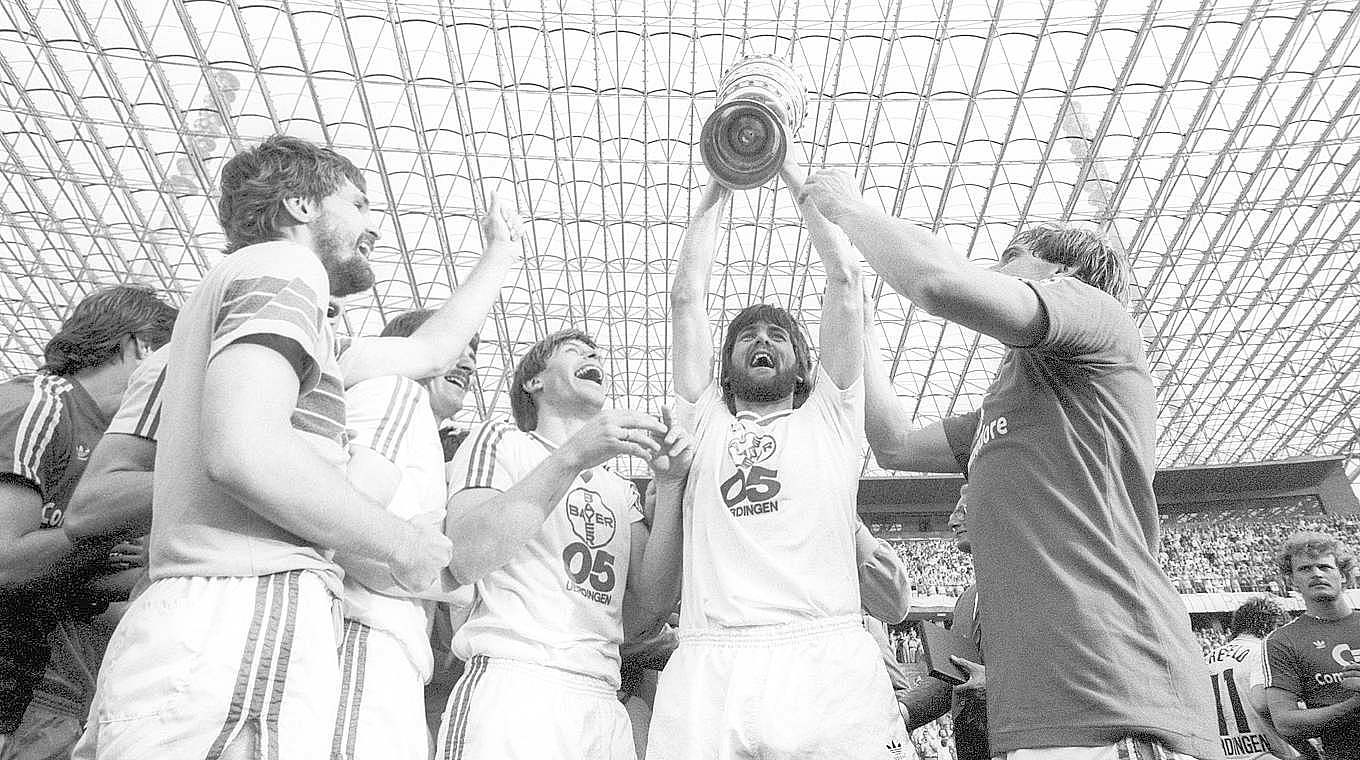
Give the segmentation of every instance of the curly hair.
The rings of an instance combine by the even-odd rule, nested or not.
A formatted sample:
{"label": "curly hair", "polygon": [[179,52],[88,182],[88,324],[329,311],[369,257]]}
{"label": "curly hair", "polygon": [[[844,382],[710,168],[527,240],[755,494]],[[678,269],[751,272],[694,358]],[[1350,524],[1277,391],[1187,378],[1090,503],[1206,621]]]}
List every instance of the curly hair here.
{"label": "curly hair", "polygon": [[1025,228],[1009,244],[1025,247],[1040,259],[1065,266],[1073,267],[1072,275],[1079,280],[1108,293],[1127,305],[1129,272],[1126,256],[1107,239],[1093,231],[1073,226],[1053,223],[1044,223]]}
{"label": "curly hair", "polygon": [[140,285],[119,285],[99,290],[83,299],[44,348],[44,363],[40,368],[41,372],[61,376],[71,376],[85,369],[102,366],[121,354],[123,341],[129,336],[141,337],[154,351],[169,341],[178,310],[159,298],[153,289]]}
{"label": "curly hair", "polygon": [[1290,620],[1290,615],[1276,598],[1265,596],[1258,596],[1247,600],[1233,612],[1229,629],[1232,636],[1236,637],[1245,633],[1263,639],[1270,633]]}
{"label": "curly hair", "polygon": [[1293,558],[1300,555],[1314,558],[1327,555],[1334,555],[1339,571],[1348,582],[1355,566],[1355,557],[1346,545],[1334,537],[1324,533],[1308,531],[1300,531],[1289,536],[1274,555],[1275,566],[1282,576],[1289,577],[1293,571]]}
{"label": "curly hair", "polygon": [[284,204],[287,199],[300,197],[319,200],[337,191],[347,179],[362,191],[366,188],[363,176],[353,163],[333,150],[294,137],[274,135],[258,145],[243,151],[228,161],[222,171],[217,216],[229,242],[225,252],[229,254],[246,246],[278,239],[290,216]]}
{"label": "curly hair", "polygon": [[762,322],[781,327],[788,332],[794,349],[795,361],[802,374],[794,386],[793,404],[796,409],[805,402],[813,389],[814,377],[812,370],[811,341],[804,327],[786,310],[779,306],[761,303],[748,306],[732,318],[726,330],[720,356],[719,386],[725,403],[731,412],[735,414],[735,396],[732,386],[732,366],[731,355],[739,333],[752,324]]}
{"label": "curly hair", "polygon": [[510,397],[512,413],[518,428],[522,431],[528,432],[536,429],[538,424],[538,412],[535,400],[525,388],[526,383],[545,370],[548,361],[559,346],[570,341],[580,341],[593,349],[597,348],[596,342],[583,331],[575,329],[564,329],[553,333],[534,344],[515,367],[510,389]]}

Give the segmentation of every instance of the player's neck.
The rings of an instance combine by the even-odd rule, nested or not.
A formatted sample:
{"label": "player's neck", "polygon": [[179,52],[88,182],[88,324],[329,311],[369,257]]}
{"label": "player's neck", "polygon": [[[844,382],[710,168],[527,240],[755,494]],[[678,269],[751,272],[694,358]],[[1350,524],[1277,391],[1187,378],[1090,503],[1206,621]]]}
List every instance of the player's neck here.
{"label": "player's neck", "polygon": [[738,397],[733,398],[734,406],[737,412],[748,412],[760,417],[764,417],[779,412],[793,409],[793,396],[789,395],[785,398],[769,402],[751,401]]}
{"label": "player's neck", "polygon": [[538,423],[533,432],[538,437],[556,447],[560,446],[573,436],[589,419],[598,414],[598,410],[587,414],[582,410],[560,410],[540,408],[538,418]]}
{"label": "player's neck", "polygon": [[1328,602],[1305,600],[1305,614],[1314,618],[1326,621],[1333,621],[1347,617],[1352,611],[1352,607],[1346,599],[1343,594]]}
{"label": "player's neck", "polygon": [[100,366],[81,370],[68,378],[78,383],[91,398],[102,412],[110,417],[116,413],[127,385],[131,370],[124,366],[121,359],[115,359]]}

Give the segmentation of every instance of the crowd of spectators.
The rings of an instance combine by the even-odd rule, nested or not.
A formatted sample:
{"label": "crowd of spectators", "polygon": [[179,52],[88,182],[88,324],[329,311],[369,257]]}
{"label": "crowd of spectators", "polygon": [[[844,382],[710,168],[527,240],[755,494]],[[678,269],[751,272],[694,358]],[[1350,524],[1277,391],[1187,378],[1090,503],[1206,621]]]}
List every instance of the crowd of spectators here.
{"label": "crowd of spectators", "polygon": [[[1207,513],[1202,516],[1180,515],[1164,519],[1159,557],[1162,565],[1180,593],[1249,592],[1266,592],[1282,595],[1287,593],[1273,567],[1271,553],[1290,533],[1300,530],[1319,530],[1334,534],[1352,546],[1360,546],[1360,516],[1282,516],[1255,518],[1228,513]],[[954,549],[952,538],[942,536],[909,540],[889,539],[913,574],[919,595],[955,597],[974,580],[971,557]]]}

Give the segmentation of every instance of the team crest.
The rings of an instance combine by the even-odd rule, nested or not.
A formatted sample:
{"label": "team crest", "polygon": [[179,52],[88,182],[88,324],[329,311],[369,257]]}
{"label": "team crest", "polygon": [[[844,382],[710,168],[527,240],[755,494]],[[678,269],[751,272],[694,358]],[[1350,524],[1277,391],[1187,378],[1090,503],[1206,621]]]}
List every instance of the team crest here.
{"label": "team crest", "polygon": [[738,468],[746,468],[768,461],[774,456],[777,446],[776,439],[771,435],[758,433],[737,422],[729,429],[728,453]]}
{"label": "team crest", "polygon": [[616,521],[614,514],[605,504],[599,493],[583,488],[575,488],[566,497],[566,510],[573,533],[592,550],[607,545],[615,535]]}

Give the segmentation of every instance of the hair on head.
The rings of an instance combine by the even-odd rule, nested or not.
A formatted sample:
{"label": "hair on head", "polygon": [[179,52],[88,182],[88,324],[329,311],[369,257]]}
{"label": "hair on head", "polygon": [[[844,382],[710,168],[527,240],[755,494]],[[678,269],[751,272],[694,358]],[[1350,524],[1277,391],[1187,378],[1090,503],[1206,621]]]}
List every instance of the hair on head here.
{"label": "hair on head", "polygon": [[735,397],[732,388],[732,374],[731,355],[739,333],[754,323],[763,322],[781,327],[788,332],[793,346],[797,368],[801,374],[795,384],[793,394],[793,404],[795,408],[800,407],[811,393],[814,381],[812,370],[811,341],[805,329],[786,309],[776,305],[762,303],[748,306],[733,317],[726,329],[720,357],[719,385],[725,402],[731,412],[735,413]]}
{"label": "hair on head", "polygon": [[1129,271],[1126,256],[1105,237],[1091,230],[1065,224],[1043,223],[1025,228],[1012,241],[1011,245],[1022,245],[1040,259],[1072,268],[1071,276],[1113,296],[1121,302],[1127,304]]}
{"label": "hair on head", "polygon": [[239,153],[228,161],[222,170],[218,208],[219,221],[226,235],[228,254],[247,246],[278,239],[292,216],[285,206],[286,199],[301,197],[317,201],[337,191],[347,179],[362,191],[366,188],[362,174],[352,162],[335,151],[295,137],[276,135]]}
{"label": "hair on head", "polygon": [[538,425],[538,412],[535,400],[525,388],[526,384],[545,369],[548,361],[559,346],[570,341],[580,341],[593,349],[598,346],[591,337],[581,330],[568,328],[553,333],[534,344],[516,365],[511,384],[510,395],[512,413],[517,426],[522,431],[528,432],[536,429]]}
{"label": "hair on head", "polygon": [[44,363],[40,369],[45,373],[62,376],[69,376],[85,369],[101,366],[121,355],[123,341],[130,336],[141,338],[154,351],[169,341],[178,310],[161,299],[152,288],[140,285],[119,285],[98,290],[79,302],[56,334],[49,340],[44,349]]}

